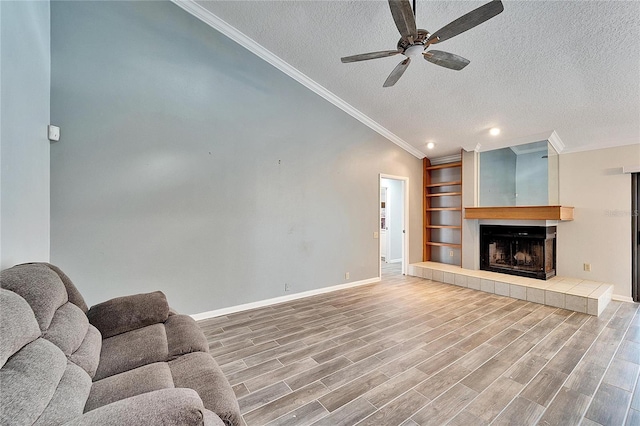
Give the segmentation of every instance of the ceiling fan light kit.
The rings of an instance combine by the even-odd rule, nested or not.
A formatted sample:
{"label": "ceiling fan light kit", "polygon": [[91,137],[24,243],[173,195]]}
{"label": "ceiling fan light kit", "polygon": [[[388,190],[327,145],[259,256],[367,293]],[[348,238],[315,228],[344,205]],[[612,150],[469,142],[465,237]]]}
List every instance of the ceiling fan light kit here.
{"label": "ceiling fan light kit", "polygon": [[343,63],[348,63],[393,56],[402,53],[406,58],[396,66],[384,83],[383,88],[393,86],[405,72],[412,59],[422,55],[425,60],[434,64],[453,70],[460,70],[467,66],[470,61],[458,55],[438,50],[427,50],[430,46],[452,38],[488,20],[502,12],[504,8],[501,0],[494,0],[468,13],[446,25],[431,35],[427,30],[416,28],[415,17],[415,2],[413,11],[409,0],[388,0],[392,16],[401,37],[397,44],[397,50],[392,50],[373,52],[340,58]]}

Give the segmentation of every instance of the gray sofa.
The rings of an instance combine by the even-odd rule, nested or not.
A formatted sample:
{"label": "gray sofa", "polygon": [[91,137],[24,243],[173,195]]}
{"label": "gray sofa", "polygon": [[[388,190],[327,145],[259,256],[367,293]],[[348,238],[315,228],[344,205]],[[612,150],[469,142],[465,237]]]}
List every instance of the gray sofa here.
{"label": "gray sofa", "polygon": [[0,272],[0,425],[221,425],[234,426],[242,424],[237,401],[228,382],[209,353],[207,341],[193,319],[171,311],[162,292],[120,297],[89,308],[68,276],[51,264],[40,263],[19,265]]}

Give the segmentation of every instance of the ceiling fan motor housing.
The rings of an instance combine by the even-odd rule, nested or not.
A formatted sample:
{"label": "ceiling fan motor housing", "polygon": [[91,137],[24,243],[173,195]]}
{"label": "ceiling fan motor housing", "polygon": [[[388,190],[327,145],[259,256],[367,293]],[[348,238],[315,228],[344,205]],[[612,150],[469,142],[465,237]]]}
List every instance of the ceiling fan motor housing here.
{"label": "ceiling fan motor housing", "polygon": [[406,49],[402,54],[407,57],[411,57],[412,58],[423,54],[425,47],[423,44],[414,44]]}
{"label": "ceiling fan motor housing", "polygon": [[424,46],[427,40],[431,34],[427,30],[421,29],[417,29],[417,35],[414,40],[413,44],[409,43],[408,39],[402,38],[398,41],[397,46],[398,50],[402,51],[403,54],[410,46],[420,45]]}

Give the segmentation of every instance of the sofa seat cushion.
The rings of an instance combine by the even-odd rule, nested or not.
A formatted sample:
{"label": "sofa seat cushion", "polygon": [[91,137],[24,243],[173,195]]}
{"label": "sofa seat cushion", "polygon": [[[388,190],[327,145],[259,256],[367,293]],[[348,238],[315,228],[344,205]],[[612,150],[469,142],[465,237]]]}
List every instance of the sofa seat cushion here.
{"label": "sofa seat cushion", "polygon": [[156,362],[162,362],[167,360],[168,356],[168,347],[164,324],[161,323],[152,325],[108,338],[102,341],[102,347],[100,355],[100,360],[97,371],[94,377],[94,381],[99,380],[112,375],[121,373],[138,367]]}
{"label": "sofa seat cushion", "polygon": [[218,415],[207,409],[204,409],[204,425],[207,426],[226,426],[224,422],[222,421]]}
{"label": "sofa seat cushion", "polygon": [[84,411],[87,412],[116,401],[145,393],[174,387],[171,372],[167,364],[162,362],[147,365],[102,379],[94,382],[85,406]]}
{"label": "sofa seat cushion", "polygon": [[209,353],[195,352],[181,356],[174,360],[168,362],[173,378],[175,388],[188,387],[197,391],[201,398],[205,408],[212,411],[218,415],[227,426],[243,425],[237,400],[226,378],[215,361]]}
{"label": "sofa seat cushion", "polygon": [[99,364],[93,380],[99,380],[112,375],[121,373],[150,363],[167,361],[191,352],[208,352],[208,344],[206,338],[193,319],[189,316],[176,314],[169,316],[165,322],[148,326],[110,337],[103,340]]}
{"label": "sofa seat cushion", "polygon": [[219,425],[215,423],[207,423],[207,416],[201,400],[196,392],[191,389],[162,389],[117,401],[111,404],[105,405],[82,415],[65,424],[65,426],[89,426],[120,425],[134,426],[167,425],[178,425],[182,426],[199,425]]}

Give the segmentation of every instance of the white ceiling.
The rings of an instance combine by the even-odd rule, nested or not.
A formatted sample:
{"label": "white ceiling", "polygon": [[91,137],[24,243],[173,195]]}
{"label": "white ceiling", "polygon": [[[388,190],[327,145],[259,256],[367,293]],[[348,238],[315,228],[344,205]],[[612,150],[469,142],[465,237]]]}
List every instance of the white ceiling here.
{"label": "white ceiling", "polygon": [[[485,147],[555,130],[566,147],[565,152],[640,143],[640,1],[504,1],[504,12],[479,26],[438,45],[437,49],[457,54],[470,60],[471,64],[461,71],[452,71],[421,60],[414,60],[400,81],[389,89],[381,85],[403,56],[398,56],[342,65],[339,57],[374,51],[395,49],[399,36],[386,1],[198,1],[197,3],[409,144],[433,158],[458,153],[461,147],[479,144]],[[417,1],[417,26],[432,33],[453,20],[487,2],[485,1]],[[503,130],[498,137],[489,136],[488,129],[497,126]],[[427,150],[425,144],[430,141],[436,142],[436,149]]]}

